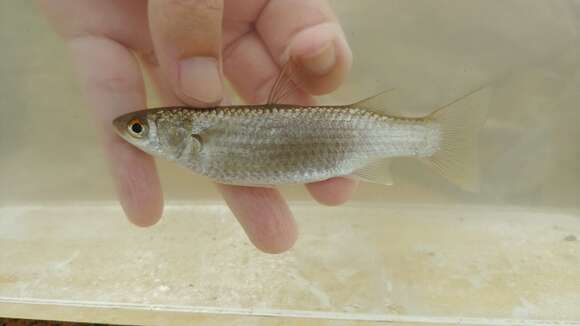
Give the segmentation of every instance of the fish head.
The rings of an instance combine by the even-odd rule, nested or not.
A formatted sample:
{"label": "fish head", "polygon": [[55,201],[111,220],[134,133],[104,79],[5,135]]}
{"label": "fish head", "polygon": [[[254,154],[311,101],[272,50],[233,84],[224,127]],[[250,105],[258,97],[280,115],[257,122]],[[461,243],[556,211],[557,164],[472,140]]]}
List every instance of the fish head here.
{"label": "fish head", "polygon": [[147,111],[138,111],[125,114],[118,117],[113,120],[114,129],[119,136],[131,144],[147,152],[151,152],[155,148],[154,143],[155,133],[156,135],[155,125],[149,121]]}
{"label": "fish head", "polygon": [[193,116],[189,115],[185,115],[176,110],[166,109],[168,110],[146,110],[129,113],[118,117],[113,121],[114,128],[118,135],[131,144],[137,147],[145,152],[172,161],[189,160],[202,150],[201,137],[197,134],[202,130],[204,123],[196,122]]}

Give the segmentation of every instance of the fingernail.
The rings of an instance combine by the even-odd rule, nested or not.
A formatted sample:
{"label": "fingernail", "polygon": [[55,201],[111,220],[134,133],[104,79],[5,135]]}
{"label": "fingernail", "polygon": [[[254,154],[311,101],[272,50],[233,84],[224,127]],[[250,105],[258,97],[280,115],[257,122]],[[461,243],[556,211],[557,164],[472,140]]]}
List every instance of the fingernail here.
{"label": "fingernail", "polygon": [[209,57],[194,57],[180,61],[179,66],[180,81],[181,92],[185,95],[195,100],[206,103],[214,103],[220,101],[223,95],[223,88],[216,59]]}
{"label": "fingernail", "polygon": [[330,72],[334,66],[336,62],[335,49],[333,42],[329,42],[324,46],[317,51],[312,54],[302,57],[301,60],[305,68],[313,74],[321,76],[326,74]]}

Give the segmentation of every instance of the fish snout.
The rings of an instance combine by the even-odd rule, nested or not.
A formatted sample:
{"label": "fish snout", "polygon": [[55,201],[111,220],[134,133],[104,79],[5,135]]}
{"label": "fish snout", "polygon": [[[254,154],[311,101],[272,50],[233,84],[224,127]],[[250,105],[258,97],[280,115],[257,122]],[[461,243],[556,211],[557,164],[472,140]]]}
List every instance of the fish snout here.
{"label": "fish snout", "polygon": [[114,128],[117,133],[122,135],[123,134],[127,124],[128,119],[124,116],[120,116],[116,118],[115,118],[112,123]]}

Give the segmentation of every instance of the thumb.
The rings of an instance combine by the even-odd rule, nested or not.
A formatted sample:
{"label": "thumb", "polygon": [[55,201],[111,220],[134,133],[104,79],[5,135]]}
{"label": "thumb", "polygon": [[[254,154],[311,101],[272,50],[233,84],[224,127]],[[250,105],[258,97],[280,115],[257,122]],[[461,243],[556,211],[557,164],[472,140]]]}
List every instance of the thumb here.
{"label": "thumb", "polygon": [[185,103],[196,106],[205,106],[216,104],[221,101],[223,94],[223,86],[221,60],[221,49],[223,0],[151,0],[149,4],[149,22],[155,50],[162,72],[169,81],[177,97]]}

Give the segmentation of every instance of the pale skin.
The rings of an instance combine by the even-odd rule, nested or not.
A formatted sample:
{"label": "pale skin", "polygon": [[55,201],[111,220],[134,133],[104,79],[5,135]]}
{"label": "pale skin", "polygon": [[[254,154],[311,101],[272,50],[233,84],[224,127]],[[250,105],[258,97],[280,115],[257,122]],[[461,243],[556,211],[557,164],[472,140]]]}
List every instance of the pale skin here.
{"label": "pale skin", "polygon": [[[304,91],[295,91],[284,100],[288,103],[308,105],[314,102],[312,96],[332,92],[343,82],[351,67],[352,55],[337,19],[326,1],[322,0],[102,0],[40,0],[41,7],[57,31],[64,39],[73,57],[80,82],[90,105],[117,190],[120,202],[129,220],[140,226],[151,226],[160,219],[163,209],[163,197],[158,176],[153,158],[130,145],[115,134],[111,121],[121,114],[146,108],[146,96],[139,58],[154,82],[158,93],[165,105],[215,106],[228,101],[222,84],[227,78],[247,103],[263,104],[283,64],[290,56],[297,65],[299,82]],[[284,198],[274,189],[216,184],[217,188],[255,246],[264,252],[281,253],[292,247],[297,237],[297,226]],[[356,186],[356,182],[348,178],[335,178],[305,185],[313,198],[324,205],[338,205],[348,200]]]}

